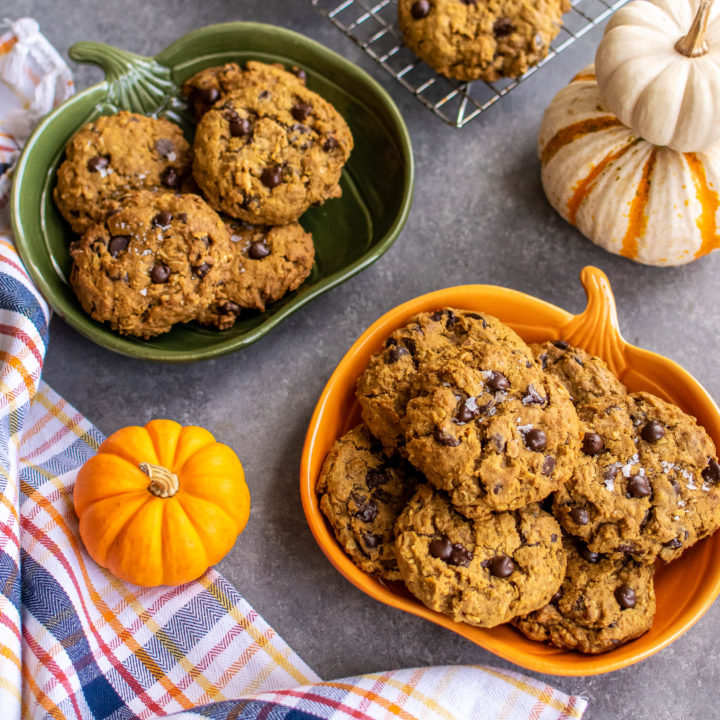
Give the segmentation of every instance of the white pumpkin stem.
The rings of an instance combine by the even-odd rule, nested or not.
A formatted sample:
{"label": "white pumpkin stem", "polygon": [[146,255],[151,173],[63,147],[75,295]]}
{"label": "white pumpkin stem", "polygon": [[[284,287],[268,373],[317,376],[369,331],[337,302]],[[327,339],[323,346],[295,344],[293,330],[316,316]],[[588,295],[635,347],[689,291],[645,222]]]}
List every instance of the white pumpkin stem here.
{"label": "white pumpkin stem", "polygon": [[169,498],[175,495],[179,489],[179,481],[177,475],[173,473],[163,466],[146,463],[139,463],[139,469],[149,477],[151,481],[147,489],[156,496],[162,498]]}
{"label": "white pumpkin stem", "polygon": [[714,0],[701,0],[697,13],[688,33],[677,41],[674,47],[676,51],[687,57],[693,58],[702,56],[708,52],[708,48],[705,38],[710,12]]}

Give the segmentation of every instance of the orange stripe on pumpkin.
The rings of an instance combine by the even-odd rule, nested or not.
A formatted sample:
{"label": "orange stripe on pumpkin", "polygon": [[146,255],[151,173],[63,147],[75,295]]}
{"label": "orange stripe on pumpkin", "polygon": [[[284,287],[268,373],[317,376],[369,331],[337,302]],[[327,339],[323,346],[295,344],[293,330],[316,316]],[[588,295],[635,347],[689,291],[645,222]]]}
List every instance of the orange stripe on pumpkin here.
{"label": "orange stripe on pumpkin", "polygon": [[576,216],[580,206],[589,193],[595,180],[610,164],[625,154],[628,150],[639,142],[641,138],[635,138],[629,143],[617,150],[606,155],[598,164],[594,166],[588,174],[576,184],[573,195],[568,202],[568,220],[571,224],[575,224]]}
{"label": "orange stripe on pumpkin", "polygon": [[609,115],[595,118],[590,118],[574,123],[559,130],[551,139],[542,151],[541,162],[544,165],[548,163],[560,149],[580,138],[588,134],[601,131],[623,125],[616,117]]}
{"label": "orange stripe on pumpkin", "polygon": [[710,189],[703,164],[695,153],[684,153],[684,157],[687,163],[695,185],[696,197],[703,209],[697,220],[697,225],[701,234],[701,245],[694,257],[699,258],[720,247],[720,237],[717,232],[716,216],[719,204],[718,193]]}
{"label": "orange stripe on pumpkin", "polygon": [[656,160],[658,148],[654,146],[644,166],[641,178],[638,184],[635,196],[631,202],[628,227],[622,243],[621,255],[631,259],[637,258],[638,252],[638,241],[646,230],[648,219],[646,212],[650,189],[650,180]]}

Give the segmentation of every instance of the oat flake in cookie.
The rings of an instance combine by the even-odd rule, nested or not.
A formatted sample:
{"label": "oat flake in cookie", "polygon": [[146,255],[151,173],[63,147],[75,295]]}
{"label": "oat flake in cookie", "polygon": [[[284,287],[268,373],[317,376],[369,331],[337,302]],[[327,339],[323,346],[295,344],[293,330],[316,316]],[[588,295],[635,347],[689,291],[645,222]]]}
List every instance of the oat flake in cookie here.
{"label": "oat flake in cookie", "polygon": [[76,233],[81,234],[96,222],[102,222],[106,203],[135,190],[179,190],[191,167],[190,147],[178,126],[162,118],[154,118],[123,111],[115,115],[104,116],[84,126],[72,137],[67,146],[65,159],[59,168],[54,198],[60,211]]}
{"label": "oat flake in cookie", "polygon": [[566,574],[562,586],[546,606],[523,617],[516,618],[512,623],[530,639],[549,642],[554,646],[592,654],[608,652],[650,630],[655,613],[654,564],[640,564],[628,556],[610,557],[589,552],[582,543],[578,544],[569,538],[564,538],[564,544],[568,559]]}
{"label": "oat flake in cookie", "polygon": [[398,0],[399,25],[405,42],[417,55],[440,74],[466,81],[481,79],[492,82],[502,77],[518,77],[547,55],[551,40],[557,35],[561,27],[561,16],[571,8],[569,0],[496,0],[489,2],[478,0]]}
{"label": "oat flake in cookie", "polygon": [[266,306],[299,287],[311,272],[314,259],[314,248],[312,237],[297,222],[275,227],[251,225],[224,215],[222,217],[230,236],[231,256],[228,279],[219,287],[216,298],[198,318],[201,323],[214,325],[220,329],[226,329],[232,326],[245,308],[263,312]]}
{"label": "oat flake in cookie", "polygon": [[342,168],[354,146],[348,125],[330,103],[295,80],[268,89],[252,86],[240,88],[206,113],[197,127],[194,146],[194,177],[211,206],[230,215],[255,224],[281,225],[294,221],[310,206],[341,195],[339,183]]}
{"label": "oat flake in cookie", "polygon": [[387,456],[365,427],[361,424],[336,441],[326,459],[317,484],[317,492],[320,496],[320,507],[332,526],[339,543],[359,568],[389,580],[400,580],[393,546],[395,521],[418,483],[416,477],[400,458]]}
{"label": "oat flake in cookie", "polygon": [[227,230],[219,217],[199,196],[137,192],[111,204],[105,220],[91,228],[71,246],[72,263],[71,283],[85,311],[96,320],[109,323],[112,329],[124,334],[147,338],[168,331],[175,323],[192,321],[213,299],[218,287],[227,277],[231,250]]}
{"label": "oat flake in cookie", "polygon": [[698,540],[714,532],[720,525],[720,471],[713,442],[702,427],[677,407],[648,393],[633,393],[625,396],[611,396],[582,406],[578,411],[584,427],[583,448],[578,464],[571,478],[555,495],[553,512],[567,531],[584,539],[592,551],[603,553],[626,553],[649,563],[657,557],[667,562],[673,560]]}
{"label": "oat flake in cookie", "polygon": [[422,484],[397,520],[395,549],[401,574],[409,590],[427,606],[458,621],[481,627],[492,627],[544,606],[560,587],[565,573],[566,557],[562,546],[560,529],[555,519],[534,503],[517,511],[497,513],[483,520],[470,520],[457,513],[444,494]]}

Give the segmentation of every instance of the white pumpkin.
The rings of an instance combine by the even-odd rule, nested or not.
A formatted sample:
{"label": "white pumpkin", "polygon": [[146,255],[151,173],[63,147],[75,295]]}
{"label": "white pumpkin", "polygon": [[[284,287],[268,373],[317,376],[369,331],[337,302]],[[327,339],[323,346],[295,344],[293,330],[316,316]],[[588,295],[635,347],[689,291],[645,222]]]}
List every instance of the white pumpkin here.
{"label": "white pumpkin", "polygon": [[720,146],[703,153],[682,153],[649,143],[621,123],[602,101],[592,64],[556,95],[546,110],[541,125],[538,148],[542,166],[541,180],[548,200],[561,215],[595,243],[609,251],[649,265],[677,265],[687,263],[720,247],[719,225]]}
{"label": "white pumpkin", "polygon": [[708,149],[720,143],[720,10],[712,7],[712,0],[633,0],[615,13],[607,25],[595,57],[598,86],[607,106],[620,120],[649,142],[684,152],[696,152]]}

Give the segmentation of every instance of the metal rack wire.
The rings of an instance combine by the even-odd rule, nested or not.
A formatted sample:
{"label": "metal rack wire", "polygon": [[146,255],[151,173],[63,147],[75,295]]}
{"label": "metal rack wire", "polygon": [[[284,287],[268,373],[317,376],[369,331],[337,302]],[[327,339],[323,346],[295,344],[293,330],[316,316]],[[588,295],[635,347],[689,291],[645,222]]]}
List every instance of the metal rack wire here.
{"label": "metal rack wire", "polygon": [[415,56],[402,42],[402,35],[397,25],[397,0],[309,0],[313,5],[375,60],[422,103],[449,124],[459,128],[464,126],[537,71],[576,40],[600,23],[628,0],[573,0],[571,10],[563,16],[563,26],[557,37],[552,41],[548,55],[519,78],[502,80],[492,83],[481,81],[465,83],[443,77]]}

